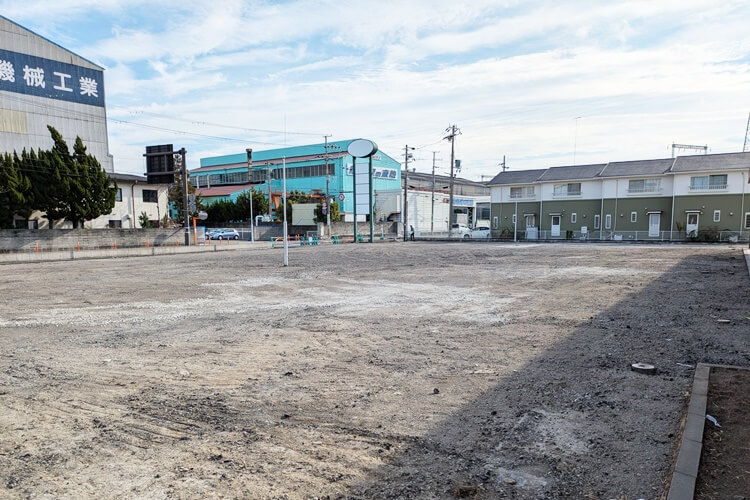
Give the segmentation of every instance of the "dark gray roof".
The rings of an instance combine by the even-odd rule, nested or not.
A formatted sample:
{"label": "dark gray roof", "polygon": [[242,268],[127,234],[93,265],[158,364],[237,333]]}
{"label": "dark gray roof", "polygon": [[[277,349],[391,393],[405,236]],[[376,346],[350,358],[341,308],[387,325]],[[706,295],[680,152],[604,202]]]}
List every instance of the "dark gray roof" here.
{"label": "dark gray roof", "polygon": [[750,168],[750,151],[743,153],[733,153],[702,155],[680,156],[677,157],[671,171],[676,172],[711,171],[716,171],[742,169],[746,169]]}
{"label": "dark gray roof", "polygon": [[541,181],[569,180],[574,180],[595,178],[602,170],[606,164],[592,164],[588,165],[564,166],[550,168],[538,179]]}
{"label": "dark gray roof", "polygon": [[659,175],[667,172],[674,163],[674,159],[656,159],[654,160],[642,160],[632,161],[612,162],[608,163],[598,177],[645,176],[652,175]]}
{"label": "dark gray roof", "polygon": [[539,177],[548,169],[537,169],[533,170],[509,171],[498,173],[487,185],[521,184],[533,183],[539,179]]}
{"label": "dark gray roof", "polygon": [[146,183],[147,179],[145,176],[143,176],[132,174],[128,174],[113,172],[115,173],[108,173],[109,177],[118,180],[134,182],[139,182]]}
{"label": "dark gray roof", "polygon": [[[410,180],[417,180],[415,179],[431,181],[433,177],[431,173],[411,171],[407,174]],[[486,184],[459,177],[454,177],[454,183],[457,184],[469,185],[482,188],[482,187],[486,188]],[[436,182],[450,182],[450,176],[442,175],[435,175]],[[404,170],[401,171],[402,177],[404,177]]]}

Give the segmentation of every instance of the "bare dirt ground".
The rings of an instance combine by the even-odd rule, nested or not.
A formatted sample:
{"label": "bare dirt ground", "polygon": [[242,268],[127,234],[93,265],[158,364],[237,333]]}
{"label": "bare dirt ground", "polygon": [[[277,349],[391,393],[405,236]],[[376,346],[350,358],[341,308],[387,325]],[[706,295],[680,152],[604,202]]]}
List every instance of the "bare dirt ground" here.
{"label": "bare dirt ground", "polygon": [[[541,245],[418,243],[292,248],[289,268],[282,268],[279,249],[112,260],[4,265],[0,271],[0,497],[41,497],[446,498],[659,498],[665,491],[696,361],[750,366],[750,286],[741,250],[724,246]],[[655,364],[660,372],[651,377],[628,370],[630,363],[639,361]]]}

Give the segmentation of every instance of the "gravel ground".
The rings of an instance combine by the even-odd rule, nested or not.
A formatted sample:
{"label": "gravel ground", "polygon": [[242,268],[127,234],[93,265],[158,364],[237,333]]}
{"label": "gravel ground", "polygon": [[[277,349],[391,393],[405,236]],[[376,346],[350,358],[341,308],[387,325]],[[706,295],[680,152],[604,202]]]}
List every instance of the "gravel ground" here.
{"label": "gravel ground", "polygon": [[[326,246],[291,249],[289,268],[282,268],[279,249],[89,261],[5,265],[0,270],[0,497],[55,497],[436,498],[660,498],[667,486],[696,361],[750,366],[750,281],[740,249],[723,246],[420,243]],[[659,374],[650,376],[629,371],[630,362],[656,364]]]}

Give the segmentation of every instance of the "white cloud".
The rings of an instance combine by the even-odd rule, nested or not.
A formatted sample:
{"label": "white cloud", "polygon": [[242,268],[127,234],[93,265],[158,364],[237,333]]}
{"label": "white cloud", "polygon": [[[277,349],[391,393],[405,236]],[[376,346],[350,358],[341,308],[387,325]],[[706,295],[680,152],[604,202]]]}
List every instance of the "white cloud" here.
{"label": "white cloud", "polygon": [[[678,0],[638,0],[596,3],[582,2],[414,1],[316,0],[229,2],[161,2],[153,5],[142,0],[45,2],[0,2],[4,14],[71,46],[87,58],[107,61],[106,86],[110,116],[151,125],[246,141],[248,145],[312,142],[317,138],[213,127],[198,122],[221,123],[237,127],[334,133],[336,139],[359,136],[371,137],[396,158],[404,144],[419,145],[437,142],[448,123],[456,123],[465,131],[457,142],[467,176],[492,175],[504,153],[514,168],[543,167],[572,161],[575,117],[579,115],[576,161],[599,161],[664,156],[671,141],[707,143],[716,151],[737,150],[741,145],[750,88],[750,42],[745,35],[749,8],[741,1]],[[209,139],[114,123],[109,132],[117,167],[140,172],[142,146],[160,140],[189,145],[191,165],[201,156],[242,151],[245,143]],[[109,27],[104,37],[89,39],[75,29],[76,21],[94,13]],[[154,9],[179,11],[159,25],[137,21]],[[126,112],[136,110],[183,118],[182,122]],[[445,151],[445,141],[429,147]]]}

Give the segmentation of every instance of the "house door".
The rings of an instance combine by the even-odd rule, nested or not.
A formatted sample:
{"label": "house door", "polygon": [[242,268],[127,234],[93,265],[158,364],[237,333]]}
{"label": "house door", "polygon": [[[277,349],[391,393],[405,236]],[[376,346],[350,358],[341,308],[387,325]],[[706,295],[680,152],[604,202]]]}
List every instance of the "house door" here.
{"label": "house door", "polygon": [[560,235],[560,230],[561,216],[559,215],[554,215],[552,216],[551,217],[551,236],[554,237],[559,237]]}
{"label": "house door", "polygon": [[523,217],[525,217],[525,226],[526,228],[530,228],[535,227],[535,215],[531,214],[527,214]]}
{"label": "house door", "polygon": [[660,233],[660,214],[649,214],[649,229],[648,233],[649,237],[658,237]]}
{"label": "house door", "polygon": [[697,236],[699,219],[699,213],[693,212],[687,214],[687,218],[686,231],[689,236]]}

